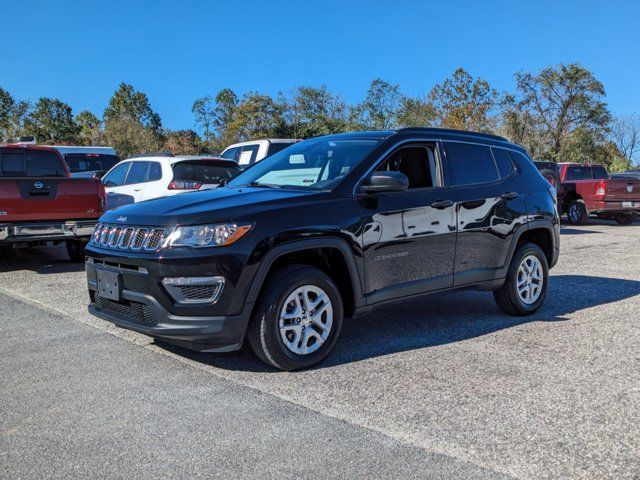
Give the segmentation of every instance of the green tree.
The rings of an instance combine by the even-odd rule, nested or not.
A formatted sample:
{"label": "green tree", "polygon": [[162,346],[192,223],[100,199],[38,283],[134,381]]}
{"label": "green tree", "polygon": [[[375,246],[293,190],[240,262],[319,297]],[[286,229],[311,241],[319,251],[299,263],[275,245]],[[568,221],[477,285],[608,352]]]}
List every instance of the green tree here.
{"label": "green tree", "polygon": [[135,90],[131,85],[122,82],[119,87],[109,101],[103,115],[104,127],[108,141],[116,150],[120,156],[124,158],[133,154],[161,150],[164,140],[160,117],[151,107],[149,100],[146,94]]}
{"label": "green tree", "polygon": [[284,100],[280,103],[285,106],[284,118],[291,131],[291,135],[296,138],[309,138],[317,136],[343,132],[348,130],[349,120],[348,108],[345,102],[338,96],[328,91],[327,86],[323,85],[319,87],[302,86],[297,89],[290,100]]}
{"label": "green tree", "polygon": [[67,104],[57,99],[42,97],[38,101],[26,119],[25,129],[35,136],[38,142],[42,143],[61,144],[70,144],[77,143],[80,129],[73,115],[72,108]]}
{"label": "green tree", "polygon": [[398,113],[401,107],[402,97],[397,84],[393,85],[379,78],[372,81],[368,89],[366,97],[364,101],[357,110],[360,116],[362,125],[366,128],[377,130],[385,130],[397,127],[397,119]]}
{"label": "green tree", "polygon": [[235,117],[239,101],[237,95],[230,89],[226,88],[219,91],[215,97],[207,96],[196,99],[192,106],[192,112],[194,115],[196,124],[203,129],[205,148],[214,151],[220,151],[230,143],[234,142],[236,137],[234,133],[231,129],[231,125]]}
{"label": "green tree", "polygon": [[104,143],[104,133],[102,129],[102,121],[95,115],[87,110],[84,110],[77,115],[75,119],[79,129],[79,139],[81,144],[86,146],[103,145]]}
{"label": "green tree", "polygon": [[539,131],[541,142],[545,144],[548,158],[559,159],[565,143],[573,132],[579,128],[582,132],[588,130],[605,131],[611,117],[604,100],[605,92],[603,84],[595,78],[592,72],[577,64],[561,65],[554,67],[547,67],[537,74],[520,72],[515,75],[520,98],[518,105],[519,110],[528,112],[531,124]]}
{"label": "green tree", "polygon": [[593,163],[604,164],[610,172],[615,172],[624,171],[631,167],[631,163],[617,147],[614,143],[608,140],[602,135],[595,132],[594,130],[586,128],[578,128],[573,131],[565,138],[560,155],[563,161],[579,163]]}
{"label": "green tree", "polygon": [[435,86],[430,93],[430,99],[436,108],[439,123],[441,127],[482,132],[489,132],[494,130],[497,123],[494,113],[498,106],[500,100],[497,91],[491,87],[488,82],[480,78],[473,78],[467,71],[460,67],[456,69],[451,78],[446,79],[443,83]]}
{"label": "green tree", "polygon": [[437,111],[434,105],[427,99],[412,97],[403,97],[402,99],[400,108],[397,115],[397,124],[401,127],[411,127],[432,126],[437,117]]}
{"label": "green tree", "polygon": [[286,134],[288,130],[285,123],[284,116],[285,106],[275,100],[270,96],[252,92],[243,96],[242,100],[238,105],[233,120],[226,130],[225,133],[228,138],[232,138],[236,141],[242,141],[251,139],[271,137],[278,137]]}
{"label": "green tree", "polygon": [[9,92],[0,87],[0,140],[14,137],[22,135],[27,135],[31,134],[26,129],[26,122],[32,105],[27,101],[16,101]]}

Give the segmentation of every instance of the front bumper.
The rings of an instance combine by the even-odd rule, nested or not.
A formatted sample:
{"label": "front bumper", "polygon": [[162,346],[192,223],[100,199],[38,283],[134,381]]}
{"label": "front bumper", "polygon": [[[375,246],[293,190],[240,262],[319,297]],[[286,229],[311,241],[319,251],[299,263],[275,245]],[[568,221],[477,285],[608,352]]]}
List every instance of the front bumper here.
{"label": "front bumper", "polygon": [[85,239],[91,236],[98,220],[92,220],[90,221],[59,221],[12,223],[0,223],[0,242],[6,242],[10,243],[17,242],[56,241],[72,239]]}
{"label": "front bumper", "polygon": [[[120,327],[135,331],[197,351],[220,352],[238,350],[242,345],[253,305],[249,303],[236,302],[237,283],[229,271],[224,256],[167,258],[155,253],[137,253],[129,252],[125,255],[117,252],[99,253],[90,247],[87,251],[88,258],[86,263],[87,283],[91,301],[89,312]],[[162,283],[163,278],[174,277],[215,276],[224,276],[227,281],[219,298],[209,303],[195,303],[181,304],[173,298]],[[97,272],[106,270],[118,275],[119,300],[112,300],[99,295]]]}

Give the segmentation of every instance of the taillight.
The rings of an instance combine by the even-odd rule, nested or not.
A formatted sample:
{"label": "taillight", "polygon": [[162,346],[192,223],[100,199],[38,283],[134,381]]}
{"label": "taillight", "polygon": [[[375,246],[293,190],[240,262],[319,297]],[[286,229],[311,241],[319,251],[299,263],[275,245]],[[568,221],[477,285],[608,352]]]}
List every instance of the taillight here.
{"label": "taillight", "polygon": [[98,186],[99,206],[99,210],[101,211],[105,211],[106,209],[106,192],[105,187],[100,180],[99,182],[98,180]]}
{"label": "taillight", "polygon": [[178,190],[195,189],[199,189],[202,185],[203,184],[197,182],[183,181],[172,181],[169,185],[168,189],[171,190]]}
{"label": "taillight", "polygon": [[603,180],[596,185],[596,189],[595,196],[599,199],[603,199],[606,195],[606,186],[607,188],[606,182]]}

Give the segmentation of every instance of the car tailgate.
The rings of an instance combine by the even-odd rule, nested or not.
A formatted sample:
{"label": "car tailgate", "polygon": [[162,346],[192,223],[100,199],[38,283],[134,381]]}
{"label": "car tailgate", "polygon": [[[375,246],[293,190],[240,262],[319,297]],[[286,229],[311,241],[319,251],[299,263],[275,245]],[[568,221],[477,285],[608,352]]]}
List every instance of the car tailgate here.
{"label": "car tailgate", "polygon": [[631,201],[636,202],[640,201],[640,180],[629,178],[612,178],[607,181],[606,197],[605,198],[606,201]]}
{"label": "car tailgate", "polygon": [[0,178],[0,223],[26,221],[93,219],[97,218],[102,214],[103,206],[102,187],[97,179],[54,178],[46,177],[40,178],[26,177],[24,178]]}

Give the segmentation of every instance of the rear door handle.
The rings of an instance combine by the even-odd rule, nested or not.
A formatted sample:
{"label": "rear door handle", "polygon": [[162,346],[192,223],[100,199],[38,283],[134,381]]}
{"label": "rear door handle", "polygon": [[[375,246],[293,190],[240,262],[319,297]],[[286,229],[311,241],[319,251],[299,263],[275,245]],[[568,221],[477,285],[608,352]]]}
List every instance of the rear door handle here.
{"label": "rear door handle", "polygon": [[432,208],[439,209],[450,207],[454,204],[451,200],[448,200],[444,199],[446,200],[441,200],[435,201],[430,205]]}
{"label": "rear door handle", "polygon": [[519,194],[516,192],[506,192],[501,195],[501,198],[507,200],[511,200],[515,199],[519,197]]}

